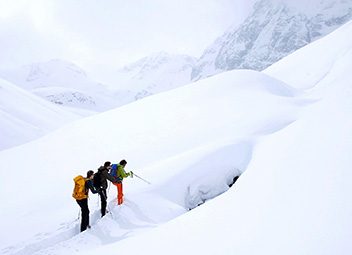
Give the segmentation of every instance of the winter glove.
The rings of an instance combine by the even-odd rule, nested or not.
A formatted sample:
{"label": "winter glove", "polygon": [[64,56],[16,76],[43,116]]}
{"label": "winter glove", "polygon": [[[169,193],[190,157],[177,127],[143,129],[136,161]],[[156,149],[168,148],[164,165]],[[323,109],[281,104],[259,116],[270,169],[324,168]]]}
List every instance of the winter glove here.
{"label": "winter glove", "polygon": [[132,171],[130,171],[130,175],[132,179],[133,178],[133,174],[134,175]]}

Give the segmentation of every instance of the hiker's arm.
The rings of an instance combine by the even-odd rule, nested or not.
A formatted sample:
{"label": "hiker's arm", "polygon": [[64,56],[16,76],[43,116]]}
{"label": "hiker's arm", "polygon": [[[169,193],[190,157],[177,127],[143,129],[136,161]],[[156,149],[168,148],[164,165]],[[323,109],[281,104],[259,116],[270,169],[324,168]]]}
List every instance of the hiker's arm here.
{"label": "hiker's arm", "polygon": [[129,176],[130,174],[131,173],[126,173],[123,167],[119,166],[118,169],[118,176],[122,178],[125,178]]}
{"label": "hiker's arm", "polygon": [[114,183],[118,182],[118,179],[109,174],[108,172],[104,171],[101,173],[103,174],[105,178]]}
{"label": "hiker's arm", "polygon": [[125,172],[127,178],[128,177],[134,178],[133,177],[133,172],[131,171],[127,172]]}
{"label": "hiker's arm", "polygon": [[132,179],[134,175],[133,171],[128,171],[130,172],[126,172],[126,175],[131,177]]}

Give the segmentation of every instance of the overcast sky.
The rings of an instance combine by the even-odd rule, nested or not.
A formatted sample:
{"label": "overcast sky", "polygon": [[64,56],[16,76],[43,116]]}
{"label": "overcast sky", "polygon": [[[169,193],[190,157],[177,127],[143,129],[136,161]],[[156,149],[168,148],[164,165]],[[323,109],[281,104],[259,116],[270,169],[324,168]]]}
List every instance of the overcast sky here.
{"label": "overcast sky", "polygon": [[112,70],[155,52],[162,51],[177,54],[186,54],[199,57],[205,48],[224,32],[230,26],[244,19],[250,10],[253,0],[90,0],[0,0],[0,68],[11,67],[38,61],[44,61],[54,58],[59,58],[74,62],[89,72],[98,72],[103,68]]}

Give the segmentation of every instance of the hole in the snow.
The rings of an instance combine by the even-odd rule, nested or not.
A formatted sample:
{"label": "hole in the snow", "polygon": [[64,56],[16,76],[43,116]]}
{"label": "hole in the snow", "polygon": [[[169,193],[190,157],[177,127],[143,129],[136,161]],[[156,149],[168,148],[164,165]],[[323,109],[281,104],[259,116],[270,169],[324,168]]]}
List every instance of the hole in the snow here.
{"label": "hole in the snow", "polygon": [[201,181],[198,183],[194,183],[188,187],[186,196],[185,201],[188,210],[191,210],[220,195],[229,190],[236,182],[240,176],[241,172],[239,169],[235,169],[235,171],[231,171],[226,175],[216,178],[210,181]]}
{"label": "hole in the snow", "polygon": [[238,176],[235,176],[232,181],[229,185],[229,187],[232,187],[238,179],[239,178],[239,174]]}

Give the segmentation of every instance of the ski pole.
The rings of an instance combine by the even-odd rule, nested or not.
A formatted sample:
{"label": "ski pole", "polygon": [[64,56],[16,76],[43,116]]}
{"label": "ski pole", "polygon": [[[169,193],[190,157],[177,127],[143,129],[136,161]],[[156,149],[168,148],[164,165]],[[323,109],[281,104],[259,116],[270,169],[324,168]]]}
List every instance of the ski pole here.
{"label": "ski pole", "polygon": [[109,203],[107,203],[107,207],[112,218],[113,219],[114,219],[114,215],[110,207]]}
{"label": "ski pole", "polygon": [[80,220],[81,210],[79,208],[78,214],[78,218],[76,220],[80,221],[78,220]]}
{"label": "ski pole", "polygon": [[152,184],[148,181],[139,176],[133,172],[133,176],[135,176],[145,182],[151,185]]}

